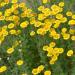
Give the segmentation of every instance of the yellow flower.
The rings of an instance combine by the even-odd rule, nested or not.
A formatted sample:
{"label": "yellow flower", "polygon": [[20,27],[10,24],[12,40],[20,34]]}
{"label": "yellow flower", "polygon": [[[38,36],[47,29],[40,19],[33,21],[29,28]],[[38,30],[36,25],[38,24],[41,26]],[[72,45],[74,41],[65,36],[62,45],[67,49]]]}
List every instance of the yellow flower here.
{"label": "yellow flower", "polygon": [[12,23],[11,22],[8,26],[9,30],[10,29],[14,28],[15,25]]}
{"label": "yellow flower", "polygon": [[44,72],[44,75],[51,75],[51,71],[48,70]]}
{"label": "yellow flower", "polygon": [[64,49],[63,48],[59,48],[59,53],[63,53],[64,51]]}
{"label": "yellow flower", "polygon": [[30,33],[30,36],[34,36],[35,34],[34,30],[33,32],[32,30]]}
{"label": "yellow flower", "polygon": [[44,10],[45,7],[43,6],[39,6],[38,9],[40,11]]}
{"label": "yellow flower", "polygon": [[19,2],[17,1],[19,0],[13,0],[10,2],[15,3]]}
{"label": "yellow flower", "polygon": [[24,61],[23,60],[19,60],[15,63],[19,66],[23,65]]}
{"label": "yellow flower", "polygon": [[72,19],[75,19],[75,15],[72,15]]}
{"label": "yellow flower", "polygon": [[67,11],[69,12],[66,12],[67,17],[68,16],[72,16],[72,12],[71,11]]}
{"label": "yellow flower", "polygon": [[58,6],[54,4],[54,5],[51,6],[52,12],[51,14],[54,15],[59,14],[57,13],[62,12],[62,8],[61,8]]}
{"label": "yellow flower", "polygon": [[53,50],[53,55],[56,55],[54,54],[59,53],[59,48],[55,47]]}
{"label": "yellow flower", "polygon": [[8,54],[12,54],[14,52],[14,48],[8,48],[7,51]]}
{"label": "yellow flower", "polygon": [[37,67],[39,74],[43,69],[44,71],[44,65],[40,65],[39,67],[38,65],[38,69]]}
{"label": "yellow flower", "polygon": [[71,20],[67,23],[70,25],[75,25],[75,20]]}
{"label": "yellow flower", "polygon": [[53,36],[57,35],[56,34],[56,33],[55,29],[51,29],[50,31],[50,35]]}
{"label": "yellow flower", "polygon": [[55,61],[54,60],[50,60],[49,62],[51,65],[55,63]]}
{"label": "yellow flower", "polygon": [[47,57],[51,57],[52,55],[52,51],[50,51],[47,53]]}
{"label": "yellow flower", "polygon": [[8,31],[7,31],[4,29],[2,29],[3,36],[7,36],[8,35]]}
{"label": "yellow flower", "polygon": [[61,7],[65,6],[64,5],[64,2],[60,2],[59,5]]}
{"label": "yellow flower", "polygon": [[44,23],[39,22],[41,21],[38,21],[34,22],[34,24],[35,27],[39,27]]}
{"label": "yellow flower", "polygon": [[20,13],[18,12],[20,11],[16,10],[12,12],[16,15]]}
{"label": "yellow flower", "polygon": [[56,43],[54,42],[52,42],[48,45],[51,47],[55,47]]}
{"label": "yellow flower", "polygon": [[46,51],[47,51],[48,46],[46,44],[44,47],[43,45],[43,50]]}
{"label": "yellow flower", "polygon": [[42,14],[38,14],[38,20],[44,20],[45,19],[45,15],[41,13]]}
{"label": "yellow flower", "polygon": [[69,32],[70,34],[74,34],[75,32],[75,30],[74,29],[70,29]]}
{"label": "yellow flower", "polygon": [[48,2],[48,0],[43,0],[43,2],[44,4]]}
{"label": "yellow flower", "polygon": [[74,42],[75,40],[75,36],[72,36],[71,38]]}
{"label": "yellow flower", "polygon": [[37,30],[37,34],[44,35],[46,32],[44,28],[40,28]]}
{"label": "yellow flower", "polygon": [[52,37],[55,39],[59,39],[60,38],[60,34],[56,34]]}
{"label": "yellow flower", "polygon": [[63,38],[64,40],[68,40],[70,38],[70,34],[65,33],[64,35],[63,33]]}
{"label": "yellow flower", "polygon": [[0,16],[0,20],[4,20],[5,18],[5,16]]}
{"label": "yellow flower", "polygon": [[61,14],[57,14],[56,17],[58,19],[62,19],[63,17],[63,15]]}
{"label": "yellow flower", "polygon": [[58,58],[58,56],[54,55],[51,60],[56,61]]}
{"label": "yellow flower", "polygon": [[0,67],[0,73],[1,73],[7,70],[7,66],[4,66]]}
{"label": "yellow flower", "polygon": [[16,30],[13,29],[8,32],[11,34],[16,34]]}
{"label": "yellow flower", "polygon": [[1,44],[4,40],[6,38],[4,36],[0,36],[0,46]]}
{"label": "yellow flower", "polygon": [[65,23],[67,20],[66,16],[65,18],[64,16],[60,21],[63,23]]}
{"label": "yellow flower", "polygon": [[67,53],[67,56],[72,56],[73,54],[73,50],[69,50]]}
{"label": "yellow flower", "polygon": [[62,31],[61,29],[62,33],[66,33],[67,29],[68,28],[62,28]]}
{"label": "yellow flower", "polygon": [[55,24],[54,25],[54,26],[52,27],[57,28],[61,25],[57,23]]}
{"label": "yellow flower", "polygon": [[32,74],[35,75],[37,75],[39,73],[37,68],[36,68],[32,70]]}
{"label": "yellow flower", "polygon": [[49,8],[45,8],[42,10],[42,14],[43,12],[45,17],[46,15],[46,17],[50,15],[51,15],[51,10]]}
{"label": "yellow flower", "polygon": [[28,26],[29,22],[27,21],[23,22],[20,24],[21,29],[22,28],[26,28]]}

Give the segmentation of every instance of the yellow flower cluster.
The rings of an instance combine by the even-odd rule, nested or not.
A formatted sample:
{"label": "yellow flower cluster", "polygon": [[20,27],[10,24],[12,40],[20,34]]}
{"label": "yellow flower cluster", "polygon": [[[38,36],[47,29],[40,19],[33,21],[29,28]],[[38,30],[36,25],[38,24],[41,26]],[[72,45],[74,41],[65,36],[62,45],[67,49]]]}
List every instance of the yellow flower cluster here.
{"label": "yellow flower cluster", "polygon": [[47,75],[51,75],[51,71],[49,70],[44,71],[44,67],[45,69],[44,65],[42,65],[38,66],[38,67],[33,69],[32,72],[33,75],[36,75],[42,72],[43,71],[45,72],[42,74]]}
{"label": "yellow flower cluster", "polygon": [[7,26],[3,26],[0,30],[0,45],[4,40],[4,38],[8,35]]}
{"label": "yellow flower cluster", "polygon": [[43,50],[47,52],[47,56],[51,58],[50,62],[48,63],[53,64],[58,60],[58,56],[65,51],[63,50],[65,49],[56,47],[55,48],[56,44],[55,42],[52,42],[48,45],[43,46]]}

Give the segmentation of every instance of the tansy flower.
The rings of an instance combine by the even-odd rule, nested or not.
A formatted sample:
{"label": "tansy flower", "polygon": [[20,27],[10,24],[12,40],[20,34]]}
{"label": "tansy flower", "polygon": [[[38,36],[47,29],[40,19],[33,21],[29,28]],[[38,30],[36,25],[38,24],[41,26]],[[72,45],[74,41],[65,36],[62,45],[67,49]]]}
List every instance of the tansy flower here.
{"label": "tansy flower", "polygon": [[74,42],[75,40],[75,36],[71,36],[71,38]]}
{"label": "tansy flower", "polygon": [[72,19],[75,19],[75,15],[72,15]]}
{"label": "tansy flower", "polygon": [[20,11],[16,10],[12,12],[16,15],[20,13],[18,12]]}
{"label": "tansy flower", "polygon": [[45,7],[43,6],[39,6],[38,9],[39,11],[43,11]]}
{"label": "tansy flower", "polygon": [[62,19],[63,17],[63,15],[61,14],[57,14],[56,17],[58,19]]}
{"label": "tansy flower", "polygon": [[68,28],[63,28],[61,29],[62,33],[66,33],[67,29]]}
{"label": "tansy flower", "polygon": [[37,30],[37,34],[44,35],[46,32],[44,28],[40,28]]}
{"label": "tansy flower", "polygon": [[64,51],[64,49],[63,48],[59,48],[59,53],[63,53]]}
{"label": "tansy flower", "polygon": [[21,23],[20,26],[22,28],[26,28],[28,25],[29,24],[28,21],[25,21]]}
{"label": "tansy flower", "polygon": [[50,64],[52,65],[56,62],[54,60],[50,60],[49,63]]}
{"label": "tansy flower", "polygon": [[55,42],[51,42],[49,45],[51,47],[53,47],[57,44]]}
{"label": "tansy flower", "polygon": [[46,46],[43,46],[43,50],[46,51],[47,51],[48,45],[44,45]]}
{"label": "tansy flower", "polygon": [[7,66],[1,66],[0,69],[0,73],[1,73],[7,70]]}
{"label": "tansy flower", "polygon": [[68,16],[72,16],[72,12],[71,11],[67,11],[69,12],[66,12],[67,17]]}
{"label": "tansy flower", "polygon": [[71,20],[67,23],[70,25],[75,25],[75,20]]}
{"label": "tansy flower", "polygon": [[16,30],[13,29],[8,32],[13,35],[14,34],[16,34]]}
{"label": "tansy flower", "polygon": [[39,73],[44,70],[44,65],[39,65],[41,66],[37,66],[39,67],[37,68]]}
{"label": "tansy flower", "polygon": [[65,33],[64,35],[63,33],[63,38],[64,40],[68,40],[70,38],[70,34]]}
{"label": "tansy flower", "polygon": [[54,55],[51,59],[51,60],[56,61],[58,58],[58,56]]}
{"label": "tansy flower", "polygon": [[34,36],[35,34],[34,30],[33,32],[32,30],[30,33],[30,36]]}
{"label": "tansy flower", "polygon": [[67,22],[67,18],[65,17],[63,17],[60,21],[63,23]]}
{"label": "tansy flower", "polygon": [[60,34],[55,34],[53,37],[53,39],[59,39],[60,38]]}
{"label": "tansy flower", "polygon": [[43,13],[39,13],[41,14],[38,14],[38,20],[44,20],[46,18],[44,14]]}
{"label": "tansy flower", "polygon": [[9,29],[14,28],[15,25],[12,23],[11,22],[8,26]]}
{"label": "tansy flower", "polygon": [[19,66],[23,65],[24,61],[23,60],[19,60],[15,63]]}
{"label": "tansy flower", "polygon": [[64,2],[60,2],[59,5],[61,7],[65,6],[64,5]]}
{"label": "tansy flower", "polygon": [[37,68],[36,68],[32,70],[32,74],[35,75],[37,75],[39,72]]}
{"label": "tansy flower", "polygon": [[51,71],[48,70],[44,72],[44,75],[51,75]]}
{"label": "tansy flower", "polygon": [[12,54],[14,52],[14,48],[12,47],[10,48],[8,48],[7,51],[8,54]]}
{"label": "tansy flower", "polygon": [[67,56],[72,56],[73,54],[73,50],[69,50],[67,53]]}
{"label": "tansy flower", "polygon": [[4,20],[5,18],[5,16],[0,16],[0,20]]}
{"label": "tansy flower", "polygon": [[74,34],[75,32],[75,30],[74,29],[70,29],[69,32],[70,34]]}
{"label": "tansy flower", "polygon": [[48,52],[52,52],[53,48],[49,46],[47,49]]}

